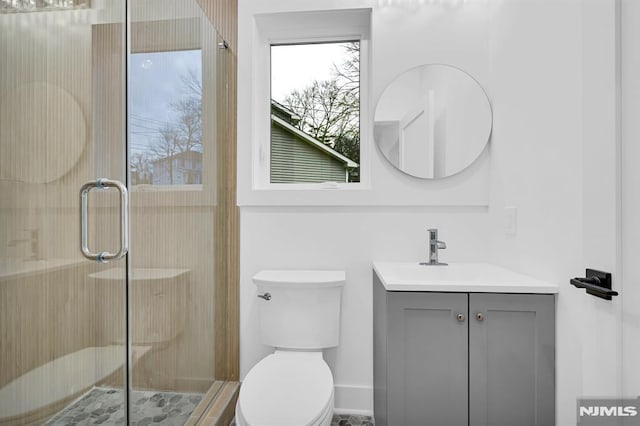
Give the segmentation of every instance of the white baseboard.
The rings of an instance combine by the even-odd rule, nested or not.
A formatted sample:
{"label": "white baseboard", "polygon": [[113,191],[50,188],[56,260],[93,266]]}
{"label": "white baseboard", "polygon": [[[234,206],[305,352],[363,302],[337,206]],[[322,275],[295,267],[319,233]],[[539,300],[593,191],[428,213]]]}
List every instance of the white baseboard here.
{"label": "white baseboard", "polygon": [[347,414],[373,416],[373,387],[359,386],[343,385],[335,384],[335,405],[334,412],[338,414]]}

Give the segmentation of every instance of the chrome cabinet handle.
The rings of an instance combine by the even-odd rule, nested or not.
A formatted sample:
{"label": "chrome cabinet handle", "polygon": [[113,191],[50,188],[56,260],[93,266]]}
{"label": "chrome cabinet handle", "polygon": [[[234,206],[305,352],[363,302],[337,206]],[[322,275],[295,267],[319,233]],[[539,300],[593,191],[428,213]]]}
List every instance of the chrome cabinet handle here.
{"label": "chrome cabinet handle", "polygon": [[485,319],[485,315],[483,313],[479,312],[477,314],[476,312],[476,317],[477,321],[483,321]]}
{"label": "chrome cabinet handle", "polygon": [[[101,178],[94,181],[89,181],[82,186],[80,192],[81,218],[81,249],[82,253],[86,258],[100,262],[105,263],[111,260],[116,260],[122,258],[128,253],[129,241],[128,202],[128,192],[126,186],[120,181]],[[105,189],[107,188],[115,188],[119,191],[120,197],[120,249],[115,253],[104,252],[93,253],[88,246],[88,193],[93,189]]]}
{"label": "chrome cabinet handle", "polygon": [[257,297],[260,298],[261,298],[267,301],[271,300],[272,295],[268,292],[267,292],[263,294],[258,294]]}
{"label": "chrome cabinet handle", "polygon": [[459,313],[456,315],[456,319],[461,322],[465,321],[465,315],[461,313]]}

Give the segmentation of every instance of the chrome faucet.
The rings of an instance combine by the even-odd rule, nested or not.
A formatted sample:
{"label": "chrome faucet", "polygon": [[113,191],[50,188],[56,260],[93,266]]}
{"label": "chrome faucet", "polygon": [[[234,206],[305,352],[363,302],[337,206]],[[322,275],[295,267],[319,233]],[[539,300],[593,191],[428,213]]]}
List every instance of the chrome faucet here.
{"label": "chrome faucet", "polygon": [[39,260],[38,238],[39,234],[38,229],[26,229],[23,231],[29,232],[30,237],[23,239],[18,239],[10,240],[7,244],[8,247],[14,247],[18,245],[18,243],[29,243],[30,247],[30,255],[28,260]]}
{"label": "chrome faucet", "polygon": [[422,265],[446,265],[448,264],[439,262],[438,257],[438,249],[446,249],[446,243],[438,240],[438,229],[428,229],[429,235],[429,261],[419,263]]}

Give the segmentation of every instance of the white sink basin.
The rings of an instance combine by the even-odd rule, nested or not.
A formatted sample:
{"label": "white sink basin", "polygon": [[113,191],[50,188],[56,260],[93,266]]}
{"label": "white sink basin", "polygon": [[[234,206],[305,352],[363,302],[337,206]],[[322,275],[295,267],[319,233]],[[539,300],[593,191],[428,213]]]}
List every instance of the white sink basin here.
{"label": "white sink basin", "polygon": [[416,262],[374,262],[374,269],[387,291],[427,291],[450,292],[480,292],[503,293],[525,293],[554,294],[559,292],[557,285],[535,279],[492,264],[484,263],[454,263],[444,266],[420,265]]}

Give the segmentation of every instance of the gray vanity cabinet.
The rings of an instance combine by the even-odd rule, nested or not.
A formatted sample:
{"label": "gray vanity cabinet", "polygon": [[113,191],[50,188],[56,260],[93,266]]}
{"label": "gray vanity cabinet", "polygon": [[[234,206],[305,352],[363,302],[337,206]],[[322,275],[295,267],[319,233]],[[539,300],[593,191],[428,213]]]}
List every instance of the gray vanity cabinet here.
{"label": "gray vanity cabinet", "polygon": [[374,273],[374,409],[376,426],[549,426],[555,423],[555,352],[554,295],[539,294],[451,293],[387,291]]}
{"label": "gray vanity cabinet", "polygon": [[469,293],[469,300],[469,406],[471,426],[550,426],[555,424],[555,300],[553,295],[543,294],[509,294]]}
{"label": "gray vanity cabinet", "polygon": [[452,293],[431,293],[393,292],[388,296],[388,331],[387,338],[388,352],[387,369],[388,379],[387,383],[388,395],[398,403],[390,403],[388,409],[389,425],[424,425],[424,419],[428,419],[434,425],[461,425],[467,423],[468,369],[467,330],[466,321],[456,319],[457,315],[467,316],[467,295]]}

